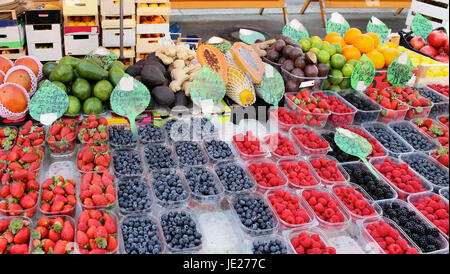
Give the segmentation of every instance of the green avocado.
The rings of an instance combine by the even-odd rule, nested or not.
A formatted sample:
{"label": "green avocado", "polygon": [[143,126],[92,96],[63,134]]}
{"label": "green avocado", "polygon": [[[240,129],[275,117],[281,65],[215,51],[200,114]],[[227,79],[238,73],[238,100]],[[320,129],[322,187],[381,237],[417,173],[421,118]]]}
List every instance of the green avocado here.
{"label": "green avocado", "polygon": [[59,63],[53,62],[49,62],[45,64],[44,65],[42,69],[42,73],[43,72],[45,78],[48,79],[50,75],[50,74],[53,70],[58,64]]}
{"label": "green avocado", "polygon": [[73,80],[74,76],[74,72],[73,71],[72,66],[71,66],[67,64],[58,64],[52,71],[49,76],[49,80],[53,82],[58,81],[64,83],[68,83]]}
{"label": "green avocado", "polygon": [[103,109],[103,106],[101,102],[98,98],[94,97],[89,97],[91,98],[86,99],[83,104],[83,112],[86,114],[98,114],[102,113]]}
{"label": "green avocado", "polygon": [[94,81],[98,81],[108,79],[108,72],[92,61],[90,60],[82,60],[78,63],[77,67],[77,71],[80,76],[81,77],[87,80]]}
{"label": "green avocado", "polygon": [[123,72],[126,68],[126,66],[120,61],[113,61],[110,65],[108,69],[110,70],[115,67],[117,67],[123,70]]}
{"label": "green avocado", "polygon": [[57,81],[52,82],[53,84],[59,87],[63,90],[64,90],[67,95],[68,91],[68,90],[65,84],[61,82]]}
{"label": "green avocado", "polygon": [[70,65],[75,69],[78,64],[81,60],[77,58],[70,56],[64,56],[59,62],[59,64],[66,64]]}
{"label": "green avocado", "polygon": [[71,91],[74,96],[75,96],[82,101],[90,97],[91,95],[91,91],[92,89],[90,83],[85,79],[81,78],[77,78],[72,85]]}
{"label": "green avocado", "polygon": [[93,90],[93,95],[99,99],[103,102],[107,102],[108,101],[113,90],[113,85],[107,80],[102,80],[98,82],[97,82],[94,87]]}
{"label": "green avocado", "polygon": [[123,76],[126,73],[121,68],[117,67],[112,67],[114,68],[111,68],[108,74],[108,78],[110,82],[111,82],[114,87],[118,84],[120,80]]}
{"label": "green avocado", "polygon": [[151,95],[159,105],[164,106],[169,106],[175,102],[175,95],[173,91],[168,87],[162,86],[158,86],[154,88],[153,88],[151,92]]}

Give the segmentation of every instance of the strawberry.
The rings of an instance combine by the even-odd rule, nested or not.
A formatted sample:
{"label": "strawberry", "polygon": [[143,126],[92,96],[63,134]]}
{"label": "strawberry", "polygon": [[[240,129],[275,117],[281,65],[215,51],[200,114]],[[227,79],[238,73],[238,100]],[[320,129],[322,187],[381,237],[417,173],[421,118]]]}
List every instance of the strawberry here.
{"label": "strawberry", "polygon": [[49,232],[47,228],[43,226],[38,226],[34,229],[39,233],[39,239],[43,239],[47,237],[48,236],[48,232]]}
{"label": "strawberry", "polygon": [[38,226],[41,226],[46,227],[50,225],[50,220],[49,218],[44,216],[45,217],[41,217],[38,222]]}
{"label": "strawberry", "polygon": [[48,238],[52,241],[56,243],[61,237],[60,233],[59,233],[53,229],[50,229],[48,233]]}
{"label": "strawberry", "polygon": [[103,249],[96,248],[98,249],[94,249],[89,252],[89,254],[106,254],[107,252],[107,250]]}
{"label": "strawberry", "polygon": [[105,228],[106,227],[100,226],[98,227],[97,227],[94,233],[94,237],[97,238],[106,238],[108,233]]}
{"label": "strawberry", "polygon": [[30,237],[30,232],[28,227],[23,227],[16,233],[13,240],[15,244],[21,244],[27,242],[29,242],[28,241]]}
{"label": "strawberry", "polygon": [[68,241],[60,240],[56,242],[53,252],[55,254],[66,254],[66,250],[67,242]]}
{"label": "strawberry", "polygon": [[55,246],[55,242],[51,241],[53,240],[47,239],[43,239],[42,241],[44,250],[47,255],[49,252],[53,253],[53,250]]}
{"label": "strawberry", "polygon": [[88,236],[82,231],[78,230],[77,233],[77,240],[76,240],[78,245],[81,247],[82,247],[88,244],[89,240]]}
{"label": "strawberry", "polygon": [[70,195],[74,195],[75,193],[74,185],[73,185],[70,183],[66,183],[64,186],[64,190],[66,194]]}
{"label": "strawberry", "polygon": [[3,254],[7,247],[8,243],[8,241],[4,238],[0,237],[0,254]]}
{"label": "strawberry", "polygon": [[22,182],[18,182],[16,181],[12,183],[10,187],[10,191],[11,195],[15,198],[21,198],[23,196],[25,189],[25,188]]}
{"label": "strawberry", "polygon": [[29,209],[35,206],[36,202],[29,193],[28,195],[23,196],[21,200],[20,199],[20,204],[23,208],[28,209]]}
{"label": "strawberry", "polygon": [[64,202],[60,201],[58,201],[54,202],[51,206],[51,209],[50,210],[52,213],[61,212],[64,206]]}
{"label": "strawberry", "polygon": [[53,192],[47,189],[44,189],[42,195],[42,200],[45,201],[51,201],[54,195]]}
{"label": "strawberry", "polygon": [[8,227],[9,225],[9,221],[5,220],[0,220],[0,234],[4,232]]}
{"label": "strawberry", "polygon": [[26,244],[15,244],[10,247],[9,252],[11,254],[27,254],[28,252],[28,245]]}
{"label": "strawberry", "polygon": [[116,250],[118,246],[118,243],[116,238],[110,235],[109,235],[107,239],[108,244],[107,245],[106,250],[107,250],[111,252],[112,252]]}

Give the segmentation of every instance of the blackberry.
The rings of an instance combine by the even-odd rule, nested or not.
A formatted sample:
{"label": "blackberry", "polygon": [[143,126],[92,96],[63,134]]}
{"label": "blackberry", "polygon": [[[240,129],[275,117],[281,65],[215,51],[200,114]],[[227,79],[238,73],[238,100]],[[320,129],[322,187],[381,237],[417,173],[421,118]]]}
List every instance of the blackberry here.
{"label": "blackberry", "polygon": [[375,106],[374,104],[370,102],[370,99],[365,98],[352,92],[351,92],[341,96],[347,101],[358,109],[363,111],[365,112],[357,111],[354,118],[354,122],[360,124],[367,122],[375,121],[376,120],[378,116],[378,112],[370,112],[372,111],[380,109],[376,107]]}

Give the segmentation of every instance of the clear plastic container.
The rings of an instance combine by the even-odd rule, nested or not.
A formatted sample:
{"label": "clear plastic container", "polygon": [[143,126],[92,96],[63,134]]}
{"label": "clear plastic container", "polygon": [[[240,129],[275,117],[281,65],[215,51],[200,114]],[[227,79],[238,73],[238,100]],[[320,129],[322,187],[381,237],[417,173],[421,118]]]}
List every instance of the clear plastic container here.
{"label": "clear plastic container", "polygon": [[10,129],[11,130],[11,134],[9,136],[13,134],[15,134],[15,137],[12,139],[10,139],[10,143],[11,142],[8,147],[4,146],[3,143],[3,139],[5,139],[8,137],[4,136],[1,136],[0,138],[1,142],[0,145],[0,149],[1,149],[6,152],[13,148],[16,143],[16,140],[19,132],[17,127],[11,126],[1,126],[0,128],[0,132],[2,132],[2,135],[3,135],[3,131],[6,129]]}
{"label": "clear plastic container", "polygon": [[[388,153],[389,156],[397,157],[402,153],[406,153],[415,151],[414,150],[414,148],[413,148],[406,142],[394,131],[389,127],[386,124],[378,122],[374,122],[376,123],[365,123],[361,125],[366,132],[367,132],[369,136],[375,138],[385,149]],[[403,145],[407,150],[400,152],[395,152],[390,149],[377,138],[368,130],[371,128],[384,128],[392,135],[394,139],[398,140],[399,143],[403,144]]]}
{"label": "clear plastic container", "polygon": [[323,128],[326,124],[330,115],[331,115],[331,112],[323,113],[313,113],[309,111],[298,106],[295,102],[290,99],[289,99],[288,95],[296,95],[296,93],[286,93],[285,96],[285,107],[290,110],[294,111],[295,115],[300,118],[305,122],[305,124],[311,127],[318,128]]}
{"label": "clear plastic container", "polygon": [[441,188],[438,193],[448,201],[449,199],[448,200],[449,194],[449,187],[444,187],[446,188]]}
{"label": "clear plastic container", "polygon": [[[177,157],[178,163],[181,168],[189,166],[203,166],[208,164],[208,158],[203,150],[200,142],[190,141],[177,141],[173,143],[173,148],[174,152]],[[197,153],[203,158],[203,163],[201,164],[194,164],[186,162],[186,159],[181,158],[177,151],[177,145],[183,142],[187,142],[190,143],[195,144],[196,148],[195,148]]]}
{"label": "clear plastic container", "polygon": [[[284,245],[286,248],[286,254],[293,254],[292,250],[288,242],[282,237],[278,235],[273,235],[269,236],[265,235],[265,236],[252,237],[249,246],[250,251],[255,255],[259,255],[260,254],[255,254],[253,250],[254,246],[254,244],[262,244],[267,243],[273,241],[280,241],[282,245]],[[274,254],[269,254],[272,255],[276,255]]]}
{"label": "clear plastic container", "polygon": [[[431,137],[427,135],[420,130],[410,121],[398,121],[396,122],[392,122],[388,124],[388,127],[392,129],[395,132],[416,151],[430,152],[436,149],[438,147],[437,146]],[[412,145],[407,139],[408,136],[404,136],[397,132],[394,128],[396,126],[405,126],[407,127],[417,135],[419,136],[425,141],[432,147],[430,150],[419,150],[412,146]]]}
{"label": "clear plastic container", "polygon": [[311,96],[321,93],[326,97],[334,96],[339,101],[340,101],[347,107],[352,110],[350,112],[340,113],[335,112],[330,110],[331,114],[328,118],[328,124],[334,127],[338,127],[344,125],[348,125],[352,124],[357,110],[354,106],[349,103],[343,98],[339,95],[335,93],[327,91],[321,91],[319,92],[313,92],[312,91]]}
{"label": "clear plastic container", "polygon": [[[142,219],[148,219],[152,221],[157,227],[157,229],[156,234],[159,239],[159,243],[161,247],[161,253],[158,254],[164,254],[167,252],[167,248],[163,240],[163,235],[160,227],[158,224],[158,222],[152,215],[148,214],[130,214],[132,215],[128,215],[120,221],[120,232],[122,240],[125,241],[124,238],[124,233],[122,228],[125,222],[129,219],[133,218],[133,219],[137,218]],[[132,254],[127,252],[126,248],[124,243],[123,243],[120,249],[120,253],[123,254]]]}
{"label": "clear plastic container", "polygon": [[[97,209],[110,210],[114,210],[118,203],[118,190],[117,181],[116,179],[111,173],[107,172],[112,175],[113,177],[113,182],[114,194],[116,199],[114,203],[108,203],[107,205],[103,206],[92,206],[84,205],[83,202],[80,197],[81,189],[81,184],[83,183],[77,183],[77,187],[76,190],[78,194],[77,196],[78,198],[78,202],[82,209],[83,210]],[[94,173],[99,175],[100,176],[105,176],[103,175],[107,173],[103,173],[99,174],[99,173],[92,172],[94,175]],[[83,182],[83,176],[86,176],[87,173],[81,175],[81,177],[80,181]]]}
{"label": "clear plastic container", "polygon": [[[109,138],[109,143],[112,149],[132,149],[137,147],[138,145],[137,137],[135,136],[132,137],[132,142],[128,144],[125,145],[121,145],[117,143],[116,144],[112,138]],[[115,124],[111,125],[108,125],[107,127],[108,135],[111,136],[110,133],[111,128],[120,128],[131,132],[131,130],[129,128],[128,124]]]}
{"label": "clear plastic container", "polygon": [[[114,175],[117,177],[115,178],[127,177],[142,176],[142,175],[144,171],[141,157],[137,149],[123,149],[121,150],[117,150],[113,151],[111,156],[112,160],[112,164],[114,172]],[[116,170],[115,163],[114,165],[114,160],[117,156],[120,153],[124,153],[124,152],[133,154],[138,155],[139,159],[139,164],[141,167],[142,171],[140,172],[133,173],[129,174],[123,174]]]}
{"label": "clear plastic container", "polygon": [[[202,141],[202,147],[205,153],[208,157],[210,163],[212,164],[216,164],[220,162],[229,161],[234,161],[236,153],[233,148],[233,145],[229,142],[224,141],[217,138],[213,138],[209,137],[211,138],[207,138]],[[225,143],[227,145],[231,152],[231,156],[223,158],[216,158],[212,155],[209,152],[207,148],[207,143],[212,141],[214,140]]]}
{"label": "clear plastic container", "polygon": [[[253,237],[257,236],[270,235],[274,234],[278,229],[279,225],[279,222],[275,212],[272,209],[268,204],[268,203],[265,198],[261,195],[255,194],[249,194],[245,195],[241,195],[235,196],[228,198],[228,202],[236,219],[240,220],[240,226],[242,230],[243,231],[247,234]],[[254,230],[247,227],[243,224],[241,219],[236,211],[234,204],[235,201],[241,197],[245,197],[259,199],[264,202],[264,203],[270,211],[271,212],[274,226],[271,228]]]}
{"label": "clear plastic container", "polygon": [[449,115],[450,114],[444,114],[442,115],[436,116],[436,122],[441,125],[445,127],[446,128],[450,128],[442,122],[441,122],[440,118],[445,117],[446,117],[448,121]]}
{"label": "clear plastic container", "polygon": [[[202,249],[204,238],[203,234],[197,220],[190,210],[177,209],[179,210],[165,210],[159,214],[158,221],[158,225],[160,230],[163,237],[162,237],[164,244],[167,248],[167,251],[172,254],[194,254],[199,253]],[[202,243],[199,245],[191,248],[179,249],[171,247],[167,242],[166,237],[164,233],[163,227],[161,223],[161,217],[170,213],[171,212],[179,212],[177,213],[185,212],[191,219],[191,220],[195,222],[196,230],[196,232],[200,233],[202,236]]]}
{"label": "clear plastic container", "polygon": [[110,148],[106,142],[105,144],[93,145],[88,145],[86,144],[79,146],[79,150],[78,150],[76,158],[77,168],[80,174],[83,174],[88,172],[92,172],[101,173],[107,171],[109,171],[111,168],[113,160],[113,152],[109,152],[110,156],[110,160],[111,159],[108,167],[103,167],[106,169],[103,171],[96,170],[94,169],[100,165],[95,164],[95,157],[93,161],[94,165],[94,166],[93,170],[87,171],[85,171],[79,168],[78,163],[78,158],[80,155],[83,149],[90,147],[95,150],[96,153],[101,152],[94,148],[92,147],[97,146],[107,146],[109,151],[111,151]]}
{"label": "clear plastic container", "polygon": [[417,173],[421,175],[429,184],[433,186],[433,191],[437,193],[441,188],[448,187],[448,183],[446,186],[435,184],[432,180],[428,179],[428,174],[423,174],[413,168],[412,167],[409,163],[409,162],[412,158],[416,157],[427,160],[429,162],[434,166],[436,170],[441,172],[441,174],[446,174],[448,178],[443,178],[444,180],[442,181],[447,181],[447,183],[449,179],[448,174],[449,174],[448,170],[444,167],[436,160],[432,157],[424,153],[416,152],[413,153],[403,154],[400,156],[400,160],[405,163],[413,170]]}
{"label": "clear plastic container", "polygon": [[[428,227],[431,228],[436,228],[436,226],[429,221],[426,217],[411,204],[401,200],[396,199],[398,200],[386,200],[375,202],[382,207],[385,205],[390,205],[394,203],[396,203],[403,207],[407,208],[411,211],[415,212],[417,217]],[[433,252],[425,253],[422,251],[423,254],[445,254],[449,252],[449,243],[446,239],[444,233],[440,232],[438,237],[438,241],[440,242],[442,248]],[[405,233],[408,237],[409,237],[409,235]],[[421,250],[420,247],[419,250]]]}
{"label": "clear plastic container", "polygon": [[393,121],[400,121],[404,120],[405,117],[407,112],[408,112],[408,108],[400,110],[395,110],[386,108],[378,103],[368,96],[370,100],[378,105],[381,109],[381,110],[378,117],[378,121],[387,123]]}
{"label": "clear plastic container", "polygon": [[[343,183],[349,181],[349,176],[346,171],[342,168],[341,164],[333,157],[329,156],[311,156],[313,157],[309,157],[308,161],[313,171],[316,176],[320,181],[320,182],[323,186],[334,185],[332,184]],[[332,181],[324,178],[319,175],[319,174],[313,166],[311,162],[311,160],[316,159],[321,159],[319,158],[324,158],[329,162],[330,160],[334,161],[339,172],[342,176],[344,180],[342,181]]]}
{"label": "clear plastic container", "polygon": [[[356,162],[352,162],[342,163],[341,165],[345,170],[345,167],[350,166],[355,166],[358,168],[367,172],[371,172],[370,171],[365,164],[360,161]],[[388,199],[397,199],[398,197],[398,195],[396,191],[395,190],[384,176],[379,176],[380,179],[379,182],[381,184],[388,187],[393,195],[393,197]],[[351,184],[355,184],[362,188],[358,183],[359,182],[354,182],[357,180],[352,180],[351,176],[350,178],[349,176],[349,181]],[[366,191],[367,194],[374,200],[372,196]]]}
{"label": "clear plastic container", "polygon": [[[106,132],[107,136],[106,139],[101,139],[94,141],[85,141],[82,138],[80,130],[82,129],[81,125],[82,121],[79,121],[77,132],[77,137],[81,144],[86,145],[99,145],[108,144],[109,142],[109,135],[107,129]],[[94,129],[97,131],[97,128]],[[89,130],[91,129],[86,129]]]}
{"label": "clear plastic container", "polygon": [[270,155],[268,149],[262,141],[258,139],[260,143],[260,147],[261,153],[259,154],[247,154],[241,151],[234,140],[232,141],[234,149],[239,153],[241,159],[245,161],[260,159],[264,158],[268,158]]}
{"label": "clear plastic container", "polygon": [[[148,125],[144,125],[138,126],[136,130],[138,135],[137,138],[138,138],[138,142],[141,144],[157,143],[164,143],[166,140],[166,133],[164,129],[160,128],[157,126],[153,124],[146,124]],[[153,126],[157,128],[161,131],[161,137],[162,138],[153,140],[147,141],[148,140],[143,140],[139,134],[139,129],[149,125]]]}
{"label": "clear plastic container", "polygon": [[[279,133],[281,134],[281,138],[288,138],[289,142],[293,145],[294,149],[294,151],[298,153],[295,155],[289,155],[285,156],[277,153],[276,151],[278,148],[278,133],[273,133],[275,134],[266,135],[264,138],[264,146],[266,146],[269,151],[272,158],[276,161],[280,159],[290,159],[299,157],[301,155],[301,151],[300,150],[295,143],[290,136]],[[270,143],[269,138],[272,138],[276,143],[272,144]]]}
{"label": "clear plastic container", "polygon": [[[212,170],[208,167],[186,167],[188,168],[184,168],[183,174],[185,182],[189,188],[190,192],[190,198],[201,204],[203,204],[216,203],[220,201],[224,195],[224,189],[219,179],[213,170]],[[189,184],[189,182],[186,176],[187,169],[189,169],[189,168],[206,170],[209,173],[213,176],[214,185],[218,193],[214,195],[204,195],[200,193],[195,193],[192,189]]]}
{"label": "clear plastic container", "polygon": [[[288,181],[288,186],[293,189],[307,189],[316,188],[320,182],[320,180],[317,176],[315,172],[308,161],[304,159],[300,159],[294,160],[290,159],[292,160],[281,160],[277,162],[280,171],[284,174]],[[301,161],[306,164],[308,167],[309,172],[311,176],[315,183],[309,186],[301,186],[293,183],[292,181],[287,174],[286,175],[281,166],[284,163],[296,163],[296,164]]]}
{"label": "clear plastic container", "polygon": [[[353,90],[341,90],[343,91],[338,91],[338,93],[344,100],[348,96],[365,103],[371,105],[374,110],[362,110],[358,108],[352,104],[356,109],[356,112],[353,123],[359,124],[378,121],[377,120],[379,115],[381,111],[381,107],[369,98],[369,97],[362,93],[359,93]],[[347,99],[347,102],[351,103]]]}
{"label": "clear plastic container", "polygon": [[287,242],[288,242],[292,252],[297,255],[297,253],[291,241],[293,238],[298,237],[301,233],[306,232],[311,236],[311,235],[315,234],[319,235],[319,236],[321,240],[326,246],[327,247],[333,247],[330,243],[328,238],[323,230],[322,230],[318,227],[313,227],[309,228],[295,228],[291,230],[287,231],[287,233],[285,237]]}
{"label": "clear plastic container", "polygon": [[[284,132],[288,132],[291,128],[295,126],[301,125],[303,124],[303,120],[301,123],[291,124],[286,123],[282,122],[279,118],[278,110],[274,108],[271,108],[269,111],[269,121],[271,130],[273,128],[274,128]],[[286,108],[282,108],[291,113],[293,113],[291,111]]]}
{"label": "clear plastic container", "polygon": [[[380,176],[388,182],[397,193],[398,195],[398,199],[406,201],[407,197],[413,193],[405,191],[396,186],[393,182],[388,179],[380,172],[374,167],[374,168],[378,174]],[[422,186],[425,190],[416,193],[431,191],[434,187],[428,181],[415,171],[416,170],[411,169],[414,174],[415,177],[419,178],[422,182]],[[378,158],[373,158],[368,162],[374,166],[378,164],[381,164],[388,158],[395,163],[400,164],[404,162],[396,158],[390,157],[382,157]]]}
{"label": "clear plastic container", "polygon": [[[43,189],[41,185],[40,192],[40,203],[39,212],[43,215],[53,216],[56,215],[62,215],[66,216],[75,217],[75,213],[77,205],[73,205],[71,209],[54,212],[50,212],[44,211],[41,209],[41,205],[45,202],[42,199],[44,189]],[[75,182],[74,191],[74,195],[73,195],[78,204],[79,201],[77,199],[79,193],[76,188],[77,184],[75,180],[68,178],[64,178],[65,181],[72,180]],[[55,196],[57,194],[54,194],[52,200],[48,203],[52,204],[54,202]],[[66,195],[61,195],[67,198],[68,194],[64,194]],[[42,183],[47,179],[49,178],[46,178]],[[68,203],[64,203],[65,206]]]}
{"label": "clear plastic container", "polygon": [[[374,200],[371,197],[365,190],[358,185],[357,184],[346,182],[348,183],[333,185],[332,190],[333,194],[335,197],[341,204],[345,209],[347,214],[351,217],[352,222],[355,223],[360,220],[372,220],[376,219],[380,216],[382,216],[382,210],[379,205],[375,204]],[[346,189],[350,188],[354,188],[356,192],[361,193],[368,204],[373,207],[375,211],[373,215],[365,216],[357,214],[351,211],[339,197],[335,192],[335,189],[340,187]]]}
{"label": "clear plastic container", "polygon": [[277,164],[273,161],[269,159],[259,159],[261,160],[257,160],[246,162],[246,169],[248,174],[250,174],[250,179],[255,183],[256,187],[256,191],[260,193],[266,193],[267,191],[280,189],[284,188],[287,184],[288,181],[283,172],[277,167],[278,175],[284,182],[284,184],[279,186],[274,186],[270,187],[264,186],[258,183],[252,172],[249,170],[250,165],[255,164],[261,165],[263,163],[276,165]]}
{"label": "clear plastic container", "polygon": [[[288,71],[281,67],[281,73],[286,86],[289,81],[290,81],[294,83],[297,88],[295,89],[299,89],[304,90],[304,89],[311,90],[318,90],[322,87],[323,81],[327,79],[327,77],[306,77],[296,76],[292,74]],[[302,86],[304,85],[306,84],[303,84],[310,81],[313,81],[313,85],[309,86]]]}
{"label": "clear plastic container", "polygon": [[280,230],[295,228],[306,228],[315,226],[317,223],[315,215],[311,208],[307,205],[307,203],[304,198],[300,196],[294,191],[293,191],[286,188],[280,190],[287,192],[292,196],[295,196],[299,198],[299,199],[298,203],[301,209],[304,209],[309,219],[308,221],[302,224],[291,224],[283,220],[276,211],[276,210],[270,201],[270,197],[275,194],[277,190],[271,190],[265,193],[265,196],[266,202],[275,214],[280,224]]}
{"label": "clear plastic container", "polygon": [[[31,230],[34,226],[34,225],[31,219],[27,217],[23,216],[4,216],[3,214],[1,215],[0,216],[0,221],[7,221],[11,222],[13,219],[17,219],[16,218],[21,220],[25,223],[27,223],[28,228]],[[28,246],[27,254],[30,254],[32,239],[31,231],[30,232],[30,238],[28,242],[26,243]],[[1,252],[0,255],[2,255]],[[6,251],[5,249],[4,251]]]}
{"label": "clear plastic container", "polygon": [[[181,119],[173,118],[166,121],[163,125],[163,127],[166,133],[168,142],[179,141],[189,141],[193,140],[193,135],[191,121],[190,119]],[[176,121],[172,126],[177,125],[173,132],[171,132],[171,128],[169,128],[168,122],[172,120],[172,119],[176,119],[177,123]],[[178,131],[181,129],[181,132]],[[179,123],[180,125],[176,124]]]}
{"label": "clear plastic container", "polygon": [[307,192],[316,191],[320,193],[328,193],[330,196],[330,201],[334,200],[338,203],[337,208],[344,218],[343,222],[332,223],[324,220],[316,214],[314,210],[310,204],[309,206],[309,202],[305,199],[306,203],[305,205],[314,213],[315,217],[319,224],[319,228],[324,229],[325,231],[329,230],[333,230],[340,231],[346,229],[346,228],[350,222],[351,218],[347,213],[347,210],[342,205],[336,197],[329,188],[317,187],[318,188],[305,189],[297,190],[298,195],[304,199],[303,192]]}
{"label": "clear plastic container", "polygon": [[[174,169],[160,169],[162,170],[154,171],[149,177],[149,184],[152,190],[154,200],[156,204],[163,208],[169,209],[184,208],[187,206],[191,195],[190,189],[181,171]],[[182,188],[186,193],[187,194],[185,199],[174,201],[170,201],[168,200],[164,201],[157,197],[155,189],[154,181],[154,177],[158,172],[162,172],[163,171],[173,171],[176,173],[174,174],[178,176]]]}
{"label": "clear plastic container", "polygon": [[[33,223],[32,230],[30,232],[37,228],[38,224],[39,221],[41,217],[47,217],[51,220],[53,220],[57,218],[62,218],[64,222],[69,221],[71,224],[74,230],[73,240],[72,242],[68,242],[66,248],[71,244],[72,244],[72,251],[69,253],[66,252],[65,254],[74,254],[75,252],[75,243],[76,225],[75,221],[73,218],[66,215],[54,215],[50,216],[39,214],[37,214],[34,219],[35,220]],[[33,254],[34,249],[32,245],[30,245],[30,254]],[[33,241],[33,237],[31,234],[31,242]],[[48,235],[47,237],[44,238],[48,238]],[[44,239],[39,239],[42,240]]]}
{"label": "clear plastic container", "polygon": [[306,144],[302,143],[300,139],[294,133],[294,131],[300,129],[304,129],[308,131],[312,131],[316,133],[316,134],[321,140],[326,141],[318,134],[312,128],[305,126],[295,126],[297,127],[293,127],[289,130],[289,134],[294,142],[300,149],[303,154],[307,156],[322,155],[326,155],[331,149],[329,143],[327,148],[311,148],[306,145]]}
{"label": "clear plastic container", "polygon": [[[178,157],[176,157],[173,147],[166,143],[159,143],[157,144],[149,144],[140,146],[141,158],[145,160],[147,171],[151,172],[154,170],[161,169],[158,167],[151,167],[147,157],[145,153],[145,148],[148,147],[153,147],[160,146],[166,148],[170,153],[169,158],[172,162],[172,166],[164,168],[177,168],[178,166]],[[158,163],[166,159],[158,158],[152,158]]]}
{"label": "clear plastic container", "polygon": [[449,98],[427,86],[422,89],[418,89],[419,92],[422,96],[427,98],[431,100],[433,98],[431,98],[425,95],[430,94],[432,94],[432,97],[438,98],[439,102],[431,101],[433,102],[433,106],[431,110],[429,115],[433,117],[443,113],[448,113],[449,107]]}
{"label": "clear plastic container", "polygon": [[405,233],[396,223],[389,219],[381,216],[380,216],[375,220],[362,220],[357,222],[358,227],[360,232],[358,240],[366,245],[368,245],[379,254],[387,254],[370,234],[366,229],[367,226],[371,224],[378,223],[382,221],[388,223],[391,227],[399,232],[399,238],[403,239],[407,241],[409,247],[414,248],[421,254],[421,250]]}
{"label": "clear plastic container", "polygon": [[[252,193],[254,192],[256,188],[256,184],[253,179],[252,174],[251,175],[245,167],[244,167],[246,164],[242,162],[223,162],[225,163],[220,163],[216,165],[214,165],[214,170],[222,185],[227,196],[239,195],[241,194]],[[250,188],[244,189],[237,191],[233,191],[228,189],[226,185],[226,182],[223,182],[220,178],[219,174],[217,174],[218,170],[218,168],[223,168],[228,167],[230,166],[235,166],[239,167],[242,171],[242,172],[248,179],[251,186]]]}
{"label": "clear plastic container", "polygon": [[[154,201],[153,197],[152,192],[149,186],[149,183],[146,178],[140,177],[122,177],[118,180],[117,185],[117,191],[116,191],[118,195],[117,198],[117,203],[119,211],[119,214],[122,216],[131,215],[144,214],[148,213],[152,211],[153,201]],[[120,185],[124,183],[125,180],[133,180],[131,179],[135,179],[141,182],[141,183],[147,190],[147,195],[150,199],[150,206],[142,210],[135,210],[129,211],[125,209],[120,206],[119,198],[120,194]]]}
{"label": "clear plastic container", "polygon": [[[419,131],[423,134],[426,135],[427,138],[431,139],[436,146],[442,146],[442,145],[437,138],[434,138],[427,134],[417,123],[417,122],[421,123],[418,121],[425,121],[421,119],[415,119],[410,121],[412,125],[415,129]],[[432,127],[433,125],[438,126],[443,128],[441,129],[448,130],[448,128],[444,125],[438,121],[430,118],[426,118],[429,119],[432,121]],[[445,132],[442,133],[445,134]],[[433,151],[428,151],[431,152]]]}
{"label": "clear plastic container", "polygon": [[346,76],[338,77],[334,76],[330,74],[326,77],[328,77],[323,83],[321,88],[324,90],[329,90],[333,92],[338,92],[352,89],[350,81],[351,77],[344,77]]}
{"label": "clear plastic container", "polygon": [[[208,119],[204,117],[200,118],[201,117],[192,117],[191,119],[191,123],[194,141],[200,141],[206,138],[213,138],[218,136],[218,130],[217,126],[213,123],[213,121]],[[206,121],[204,126],[202,123],[201,120]]]}
{"label": "clear plastic container", "polygon": [[432,103],[431,102],[431,106],[423,107],[417,107],[409,106],[409,109],[405,116],[405,119],[409,119],[409,120],[413,119],[418,118],[424,119],[428,117],[434,104]]}

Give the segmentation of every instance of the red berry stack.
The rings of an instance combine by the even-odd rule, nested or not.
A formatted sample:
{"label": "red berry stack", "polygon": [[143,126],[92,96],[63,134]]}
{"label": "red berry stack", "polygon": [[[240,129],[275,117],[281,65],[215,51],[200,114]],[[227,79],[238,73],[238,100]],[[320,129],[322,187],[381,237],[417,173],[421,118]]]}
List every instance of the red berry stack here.
{"label": "red berry stack", "polygon": [[333,186],[333,192],[343,203],[346,207],[352,214],[356,215],[360,218],[363,217],[376,216],[377,214],[373,205],[371,205],[368,201],[360,191],[360,190],[354,187],[348,186]]}
{"label": "red berry stack", "polygon": [[313,233],[305,232],[300,233],[298,236],[291,238],[290,241],[297,254],[336,254],[335,247],[327,246],[321,238],[319,234]]}
{"label": "red berry stack", "polygon": [[296,148],[294,144],[292,143],[288,137],[283,136],[279,133],[275,133],[277,134],[270,135],[265,137],[265,142],[268,146],[270,150],[275,156],[279,158],[296,156],[300,154],[299,153]]}
{"label": "red berry stack", "polygon": [[292,194],[286,191],[278,190],[267,196],[274,210],[283,222],[283,223],[288,225],[290,227],[294,226],[308,223],[312,221],[308,215],[305,209],[300,207],[299,197]]}
{"label": "red berry stack", "polygon": [[448,202],[444,201],[439,195],[435,194],[428,194],[424,197],[420,197],[422,194],[418,197],[413,197],[417,195],[409,196],[409,202],[413,204],[417,209],[444,233],[449,237],[449,206]]}
{"label": "red berry stack", "polygon": [[305,155],[325,155],[329,148],[329,144],[327,141],[320,137],[311,129],[303,128],[291,128],[291,135]]}
{"label": "red berry stack", "polygon": [[330,92],[318,92],[312,96],[318,99],[328,104],[329,108],[332,112],[328,120],[328,122],[335,127],[344,125],[348,125],[352,123],[356,112],[355,110],[348,106],[339,98],[335,96]]}
{"label": "red berry stack", "polygon": [[308,203],[314,211],[317,216],[322,220],[326,222],[335,224],[342,223],[346,222],[346,218],[338,207],[338,201],[332,198],[328,192],[321,192],[317,190],[305,190],[302,192],[302,196]]}
{"label": "red berry stack", "polygon": [[323,157],[319,158],[314,158],[310,159],[311,166],[313,167],[317,174],[321,179],[322,184],[332,184],[335,182],[342,182],[346,181],[343,174],[342,174],[337,165],[336,161],[327,157]]}
{"label": "red berry stack", "polygon": [[280,176],[280,173],[275,163],[270,162],[266,161],[264,162],[259,162],[251,163],[248,167],[248,169],[257,183],[259,185],[266,188],[271,188],[285,185],[286,181]]}
{"label": "red berry stack", "polygon": [[294,112],[291,112],[284,108],[279,107],[276,112],[275,111],[271,113],[271,118],[278,122],[278,125],[282,131],[287,131],[294,125],[299,125],[304,124],[303,119],[299,118]]}
{"label": "red berry stack", "polygon": [[284,161],[279,163],[279,166],[283,171],[295,188],[309,187],[317,185],[318,183],[311,171],[310,166],[305,162],[300,160],[299,162],[293,161]]}
{"label": "red berry stack", "polygon": [[264,156],[265,153],[262,148],[259,140],[251,131],[247,131],[245,135],[241,134],[236,134],[238,135],[233,136],[233,140],[236,146],[239,150],[241,153],[241,157],[245,158],[247,159],[243,159],[248,161],[247,156]]}

